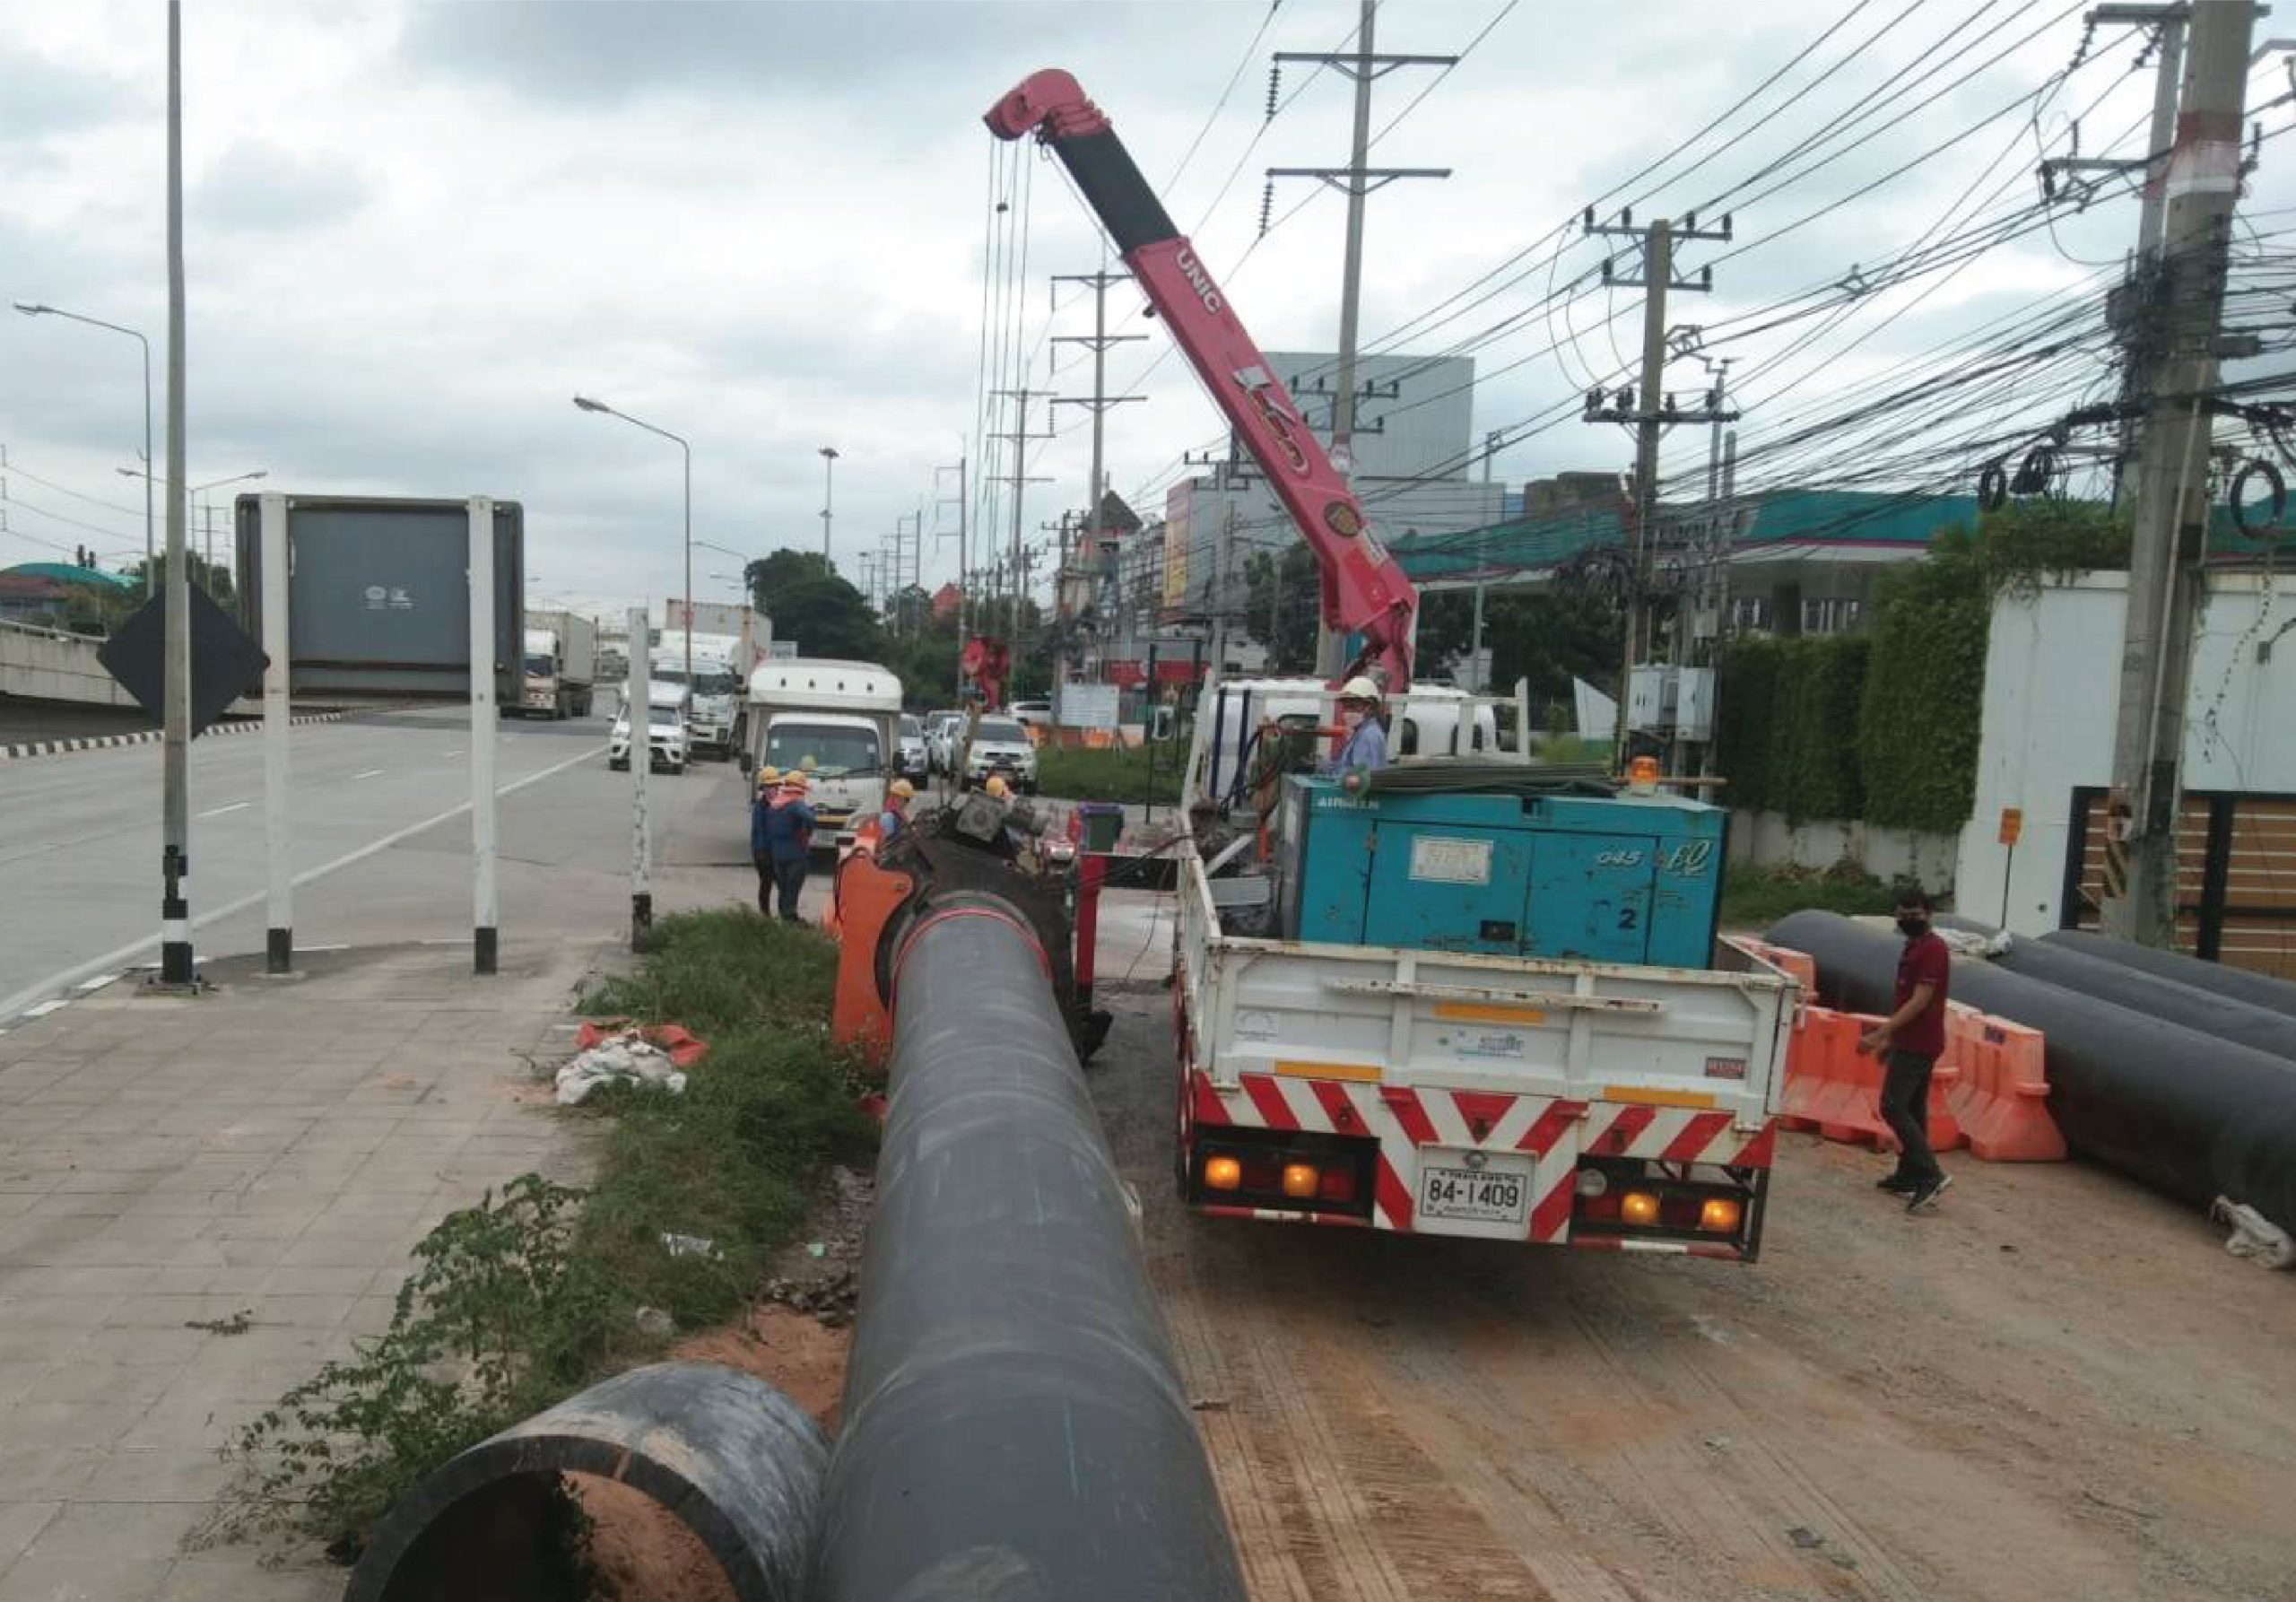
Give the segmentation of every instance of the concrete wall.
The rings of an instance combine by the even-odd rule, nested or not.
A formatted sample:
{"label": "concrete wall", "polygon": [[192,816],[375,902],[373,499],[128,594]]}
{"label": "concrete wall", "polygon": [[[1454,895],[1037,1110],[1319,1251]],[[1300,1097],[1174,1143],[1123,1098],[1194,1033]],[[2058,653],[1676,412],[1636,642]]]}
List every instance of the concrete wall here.
{"label": "concrete wall", "polygon": [[[1961,833],[1956,875],[1960,910],[1990,920],[2002,916],[2005,885],[2008,927],[2029,935],[2058,927],[2074,788],[2109,784],[2127,575],[2104,572],[2047,586],[2033,598],[2004,600],[1996,609],[1988,644],[1984,713],[1973,817]],[[2187,707],[2182,781],[2187,789],[2296,793],[2296,631],[2274,640],[2276,632],[2296,617],[2296,577],[2233,573],[2211,576],[2202,603]],[[2022,836],[2013,856],[1997,842],[2003,808],[2023,809]]]}
{"label": "concrete wall", "polygon": [[1893,882],[1914,878],[1934,892],[1942,892],[1952,887],[1956,869],[1957,837],[1856,823],[1828,820],[1791,823],[1781,814],[1740,811],[1732,814],[1729,851],[1731,865],[1767,867],[1794,866],[1824,871],[1848,859],[1875,877]]}
{"label": "concrete wall", "polygon": [[132,707],[136,703],[97,661],[98,640],[10,623],[0,623],[0,696],[109,706]]}

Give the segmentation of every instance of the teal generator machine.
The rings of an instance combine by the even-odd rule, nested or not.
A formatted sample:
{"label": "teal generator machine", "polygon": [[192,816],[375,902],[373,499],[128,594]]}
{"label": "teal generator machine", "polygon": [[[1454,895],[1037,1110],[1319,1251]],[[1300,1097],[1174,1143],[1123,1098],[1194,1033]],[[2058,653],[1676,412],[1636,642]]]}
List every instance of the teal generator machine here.
{"label": "teal generator machine", "polygon": [[1389,788],[1378,782],[1352,794],[1334,779],[1287,777],[1279,826],[1279,914],[1284,937],[1298,940],[1702,969],[1710,966],[1725,858],[1726,812],[1711,805],[1665,795],[1596,795],[1577,788]]}

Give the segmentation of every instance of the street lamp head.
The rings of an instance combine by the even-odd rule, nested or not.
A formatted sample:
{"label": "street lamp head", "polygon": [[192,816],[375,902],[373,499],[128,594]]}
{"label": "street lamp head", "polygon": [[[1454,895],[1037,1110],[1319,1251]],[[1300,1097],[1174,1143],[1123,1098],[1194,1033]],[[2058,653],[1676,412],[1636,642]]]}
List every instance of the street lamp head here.
{"label": "street lamp head", "polygon": [[595,399],[580,396],[575,396],[572,402],[579,408],[587,412],[602,413],[610,412],[611,408],[604,404]]}
{"label": "street lamp head", "polygon": [[823,457],[832,460],[836,459],[840,454],[834,446],[825,446],[819,448],[819,452]]}
{"label": "street lamp head", "polygon": [[30,303],[15,300],[13,304],[15,309],[27,316],[34,316],[50,313],[53,309],[43,303]]}

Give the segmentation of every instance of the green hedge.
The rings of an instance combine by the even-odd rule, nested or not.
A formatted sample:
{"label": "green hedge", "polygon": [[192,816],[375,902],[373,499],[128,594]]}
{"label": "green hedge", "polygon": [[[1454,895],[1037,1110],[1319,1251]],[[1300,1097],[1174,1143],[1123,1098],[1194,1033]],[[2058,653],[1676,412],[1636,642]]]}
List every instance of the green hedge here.
{"label": "green hedge", "polygon": [[1871,661],[1857,721],[1866,803],[1862,817],[1873,823],[1938,832],[1956,832],[1971,814],[1979,743],[1991,598],[1979,571],[1967,562],[1935,559],[1900,569],[1886,585],[1873,628]]}
{"label": "green hedge", "polygon": [[1858,756],[1859,711],[1867,672],[1868,643],[1862,636],[1809,636],[1794,638],[1748,637],[1733,642],[1721,673],[1720,757],[1729,805],[1742,809],[1781,812],[1792,819],[1859,817],[1865,798]]}

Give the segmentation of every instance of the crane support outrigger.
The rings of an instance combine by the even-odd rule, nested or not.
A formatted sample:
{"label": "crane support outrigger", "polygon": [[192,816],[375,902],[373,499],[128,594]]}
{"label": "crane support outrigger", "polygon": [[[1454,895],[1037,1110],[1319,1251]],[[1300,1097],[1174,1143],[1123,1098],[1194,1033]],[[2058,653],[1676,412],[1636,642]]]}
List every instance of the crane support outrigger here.
{"label": "crane support outrigger", "polygon": [[1392,693],[1410,686],[1417,593],[1397,563],[1376,540],[1360,501],[1304,420],[1294,400],[1244,327],[1189,239],[1179,232],[1109,123],[1067,71],[1048,69],[1033,74],[999,100],[983,120],[998,138],[1013,141],[1034,132],[1062,162],[1117,246],[1122,259],[1263,472],[1320,566],[1322,621],[1335,632],[1361,635],[1361,649],[1340,679],[1374,669]]}

